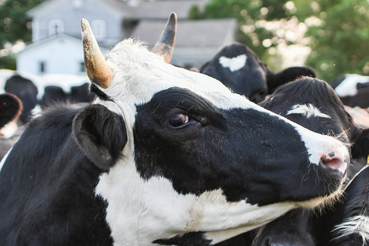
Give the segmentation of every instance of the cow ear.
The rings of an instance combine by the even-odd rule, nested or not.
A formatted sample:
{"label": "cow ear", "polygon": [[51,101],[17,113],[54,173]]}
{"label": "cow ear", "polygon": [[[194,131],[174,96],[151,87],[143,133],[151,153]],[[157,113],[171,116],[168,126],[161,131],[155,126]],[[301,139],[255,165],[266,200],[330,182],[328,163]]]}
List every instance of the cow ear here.
{"label": "cow ear", "polygon": [[367,157],[369,154],[369,129],[365,129],[355,128],[353,134],[354,135],[353,144],[351,148],[352,157],[355,158],[363,157]]}
{"label": "cow ear", "polygon": [[0,95],[0,128],[2,128],[7,124],[12,121],[14,121],[18,119],[21,113],[23,108],[23,104],[22,103],[18,97],[12,94],[8,93],[5,93]]}
{"label": "cow ear", "polygon": [[80,148],[89,160],[93,162],[97,166],[103,170],[107,170],[113,166],[122,155],[121,151],[124,147],[127,141],[127,137],[125,125],[122,118],[101,105],[89,105],[76,115],[73,124],[73,135]]}

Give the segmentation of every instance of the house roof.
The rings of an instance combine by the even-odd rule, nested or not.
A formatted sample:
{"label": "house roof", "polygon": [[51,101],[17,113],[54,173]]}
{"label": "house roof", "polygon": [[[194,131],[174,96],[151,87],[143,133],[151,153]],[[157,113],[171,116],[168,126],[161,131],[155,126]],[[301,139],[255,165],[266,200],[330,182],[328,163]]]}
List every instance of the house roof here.
{"label": "house roof", "polygon": [[[237,24],[236,19],[214,19],[210,20],[182,21],[178,21],[176,41],[176,46],[200,47],[219,46],[223,45],[226,40],[226,37],[234,37],[234,31]],[[165,25],[165,21],[154,21],[142,20],[132,33],[131,37],[145,42],[147,45],[152,46],[156,43],[162,30]]]}
{"label": "house roof", "polygon": [[169,14],[172,12],[176,13],[178,19],[187,19],[191,8],[196,4],[202,10],[209,1],[210,0],[182,0],[148,1],[142,1],[136,0],[137,4],[135,7],[129,5],[130,1],[125,2],[124,10],[126,15],[126,17],[134,19],[167,19]]}
{"label": "house roof", "polygon": [[[45,0],[45,1],[36,6],[25,13],[29,16],[29,17],[34,18],[45,13],[47,13],[54,10],[58,8],[58,6],[66,4],[66,0]],[[119,0],[104,0],[103,2],[98,0],[89,0],[92,1],[101,2],[104,7],[104,9],[108,11],[110,15],[111,14],[118,17],[119,18],[123,17],[127,14],[126,13],[124,9],[125,4]],[[71,4],[73,3],[68,3]]]}
{"label": "house roof", "polygon": [[[206,4],[210,0],[168,0],[148,1],[138,0],[134,1],[124,0],[104,0],[104,3],[109,10],[118,16],[131,19],[167,19],[171,12],[175,12],[178,19],[187,19],[190,9],[196,4],[202,9]],[[27,12],[27,16],[34,17],[42,13],[54,8],[60,4],[65,4],[65,0],[47,0],[33,8]],[[132,4],[133,2],[138,4]]]}

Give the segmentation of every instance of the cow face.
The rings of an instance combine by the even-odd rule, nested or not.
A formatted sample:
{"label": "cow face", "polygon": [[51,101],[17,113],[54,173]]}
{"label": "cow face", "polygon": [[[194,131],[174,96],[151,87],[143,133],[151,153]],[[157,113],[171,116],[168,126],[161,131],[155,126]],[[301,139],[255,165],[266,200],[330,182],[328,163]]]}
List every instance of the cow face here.
{"label": "cow face", "polygon": [[342,104],[330,86],[326,82],[316,79],[305,77],[278,88],[270,98],[259,104],[265,108],[285,117],[315,132],[327,135],[332,135],[338,137],[345,142],[349,143],[351,139],[348,139],[347,131],[354,126],[351,116],[346,113]]}
{"label": "cow face", "polygon": [[352,161],[354,165],[349,170],[349,177],[351,178],[365,164],[368,153],[369,140],[368,129],[363,129],[357,126],[350,114],[347,113],[344,106],[335,92],[326,82],[316,79],[306,77],[284,85],[280,87],[272,94],[270,98],[258,104],[265,108],[289,119],[313,131],[321,134],[334,136],[347,145],[351,146]]}
{"label": "cow face", "polygon": [[[93,90],[98,98],[75,118],[74,133],[80,148],[92,162],[106,171],[101,176],[95,192],[108,202],[106,219],[111,229],[114,242],[118,245],[149,245],[153,244],[174,245],[187,245],[194,241],[205,244],[212,244],[262,225],[298,206],[312,207],[331,200],[338,194],[346,169],[348,154],[347,148],[334,138],[313,133],[252,103],[244,97],[233,93],[218,81],[208,76],[176,67],[166,63],[170,58],[172,42],[167,45],[160,42],[154,49],[156,53],[150,52],[142,44],[127,39],[116,45],[105,58],[101,54],[87,22],[82,20],[82,33],[85,49],[85,60]],[[169,31],[164,31],[160,40],[165,40],[174,34],[176,19],[173,13],[168,23]],[[101,117],[94,114],[112,115],[112,117]],[[120,148],[120,154],[115,153]]]}

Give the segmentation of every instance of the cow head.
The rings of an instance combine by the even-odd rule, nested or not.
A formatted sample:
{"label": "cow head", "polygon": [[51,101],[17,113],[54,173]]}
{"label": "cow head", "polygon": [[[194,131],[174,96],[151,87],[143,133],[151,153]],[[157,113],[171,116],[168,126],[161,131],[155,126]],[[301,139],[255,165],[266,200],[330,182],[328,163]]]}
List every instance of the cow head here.
{"label": "cow head", "polygon": [[[360,168],[366,163],[366,158],[369,153],[369,130],[357,126],[350,114],[345,110],[344,106],[338,96],[329,84],[324,81],[317,79],[305,77],[281,86],[266,100],[258,104],[265,108],[289,119],[313,131],[321,134],[334,136],[344,143],[351,147],[352,156],[356,165]],[[349,168],[350,172],[349,176],[351,177],[358,171],[354,168]],[[365,158],[364,163],[361,159]]]}
{"label": "cow head", "polygon": [[258,56],[248,47],[240,43],[235,43],[224,47],[208,62],[201,67],[200,72],[207,75],[208,75],[220,81],[234,92],[245,96],[254,102],[260,102],[265,98],[267,91],[266,65],[260,61]]}
{"label": "cow head", "polygon": [[313,133],[256,105],[240,95],[233,93],[218,81],[208,76],[173,66],[167,63],[170,59],[175,36],[176,16],[172,13],[159,42],[151,52],[142,44],[130,39],[120,42],[104,57],[101,53],[86,20],[82,20],[82,33],[87,71],[97,99],[77,115],[74,122],[74,134],[80,148],[95,165],[106,171],[99,179],[95,192],[107,201],[106,220],[110,227],[112,237],[116,245],[149,245],[153,244],[172,245],[188,245],[192,241],[212,244],[262,225],[296,207],[312,207],[331,200],[338,194],[346,169],[348,154],[347,148],[334,138]]}

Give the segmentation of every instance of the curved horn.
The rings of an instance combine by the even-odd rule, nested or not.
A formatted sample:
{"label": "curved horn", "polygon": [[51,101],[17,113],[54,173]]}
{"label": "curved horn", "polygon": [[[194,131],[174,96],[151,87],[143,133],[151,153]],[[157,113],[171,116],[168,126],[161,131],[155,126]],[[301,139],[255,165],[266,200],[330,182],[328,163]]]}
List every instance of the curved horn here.
{"label": "curved horn", "polygon": [[155,45],[151,51],[155,53],[163,56],[166,63],[170,63],[170,62],[172,58],[173,50],[175,42],[177,25],[177,17],[176,15],[173,11],[170,15],[165,27],[160,37],[158,42]]}
{"label": "curved horn", "polygon": [[82,19],[81,24],[83,45],[84,51],[84,60],[87,71],[87,74],[91,82],[95,83],[104,88],[108,87],[113,77],[112,72],[110,68],[107,64],[103,55],[99,47],[88,22],[86,19]]}

